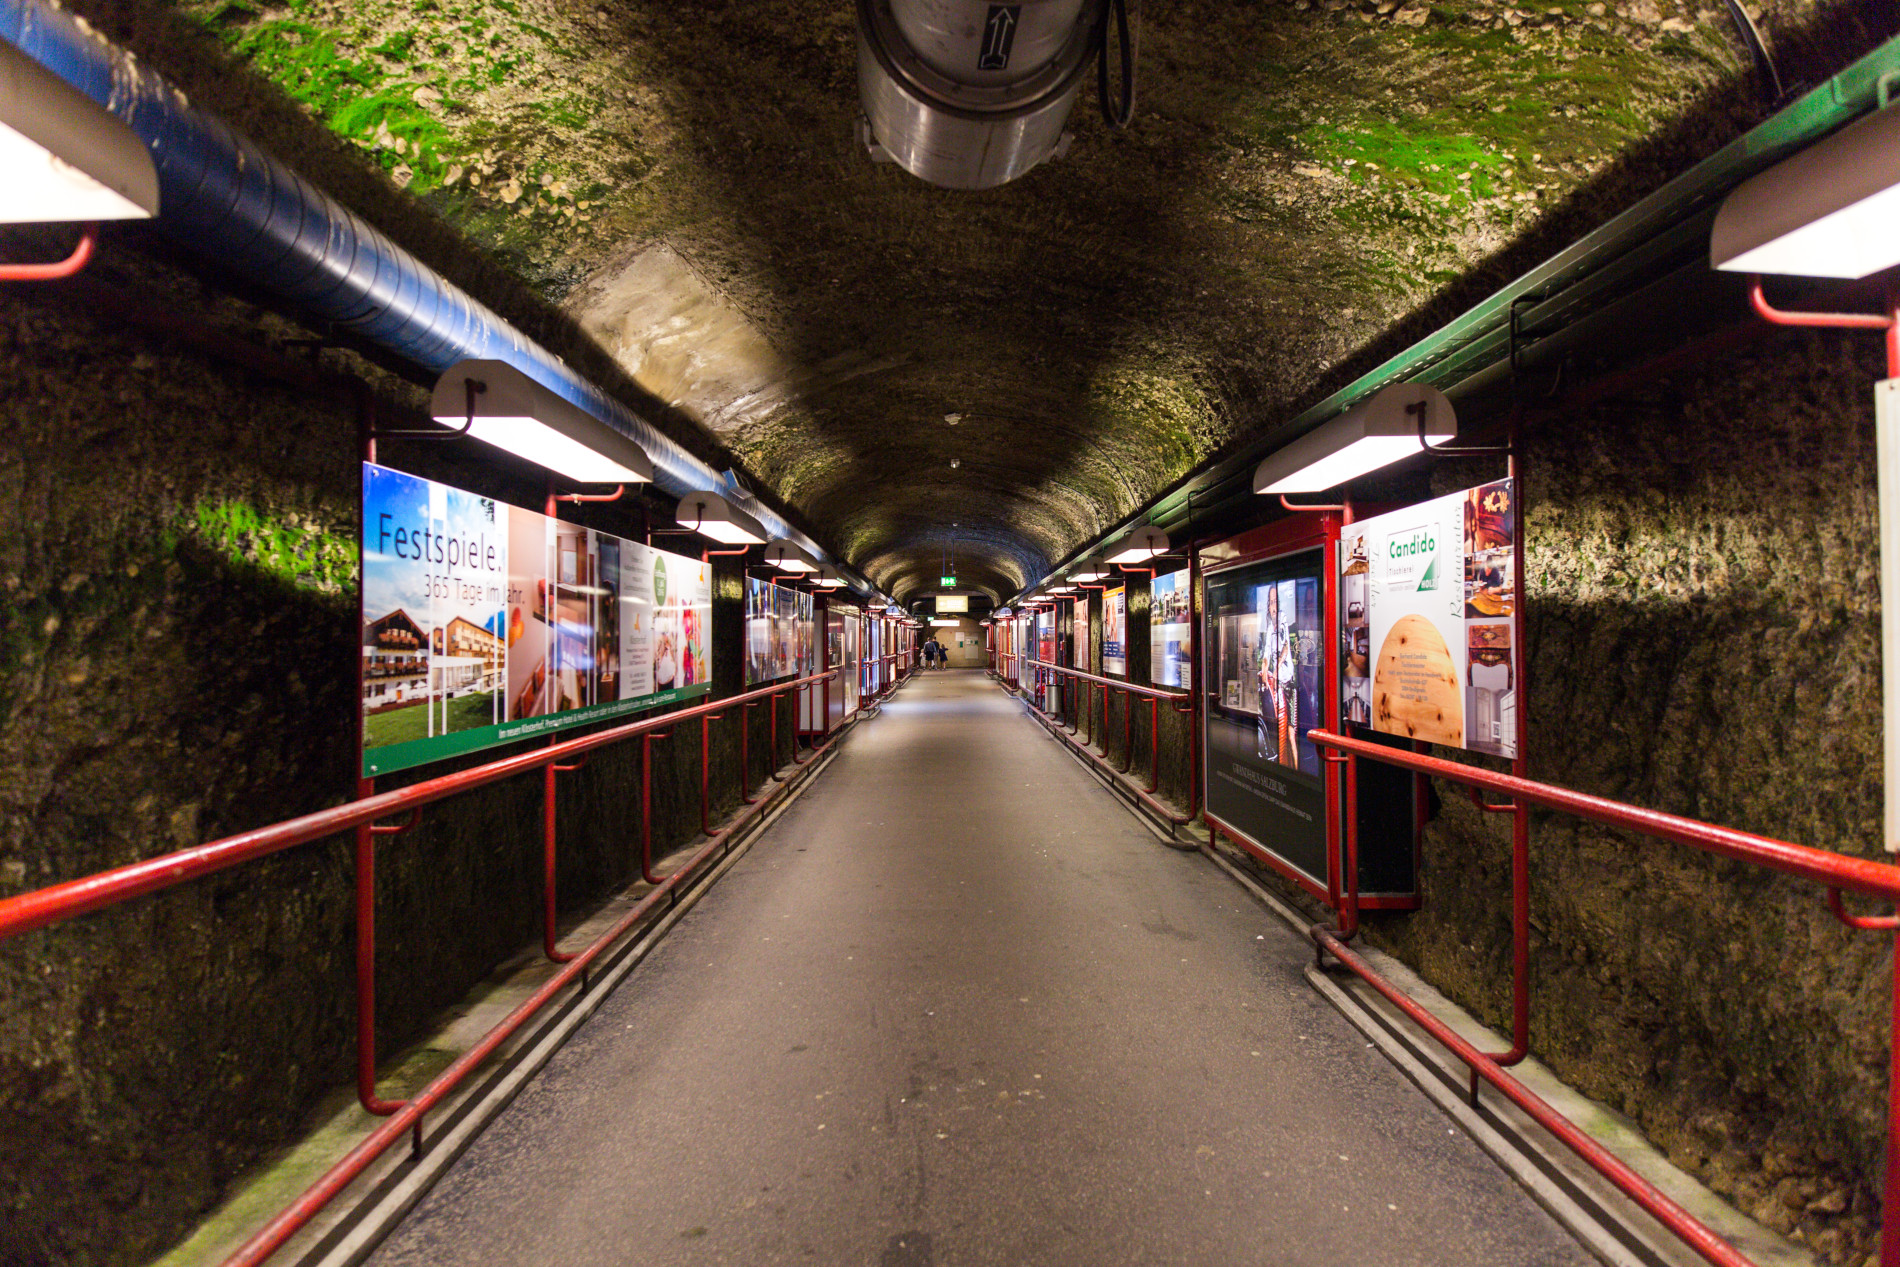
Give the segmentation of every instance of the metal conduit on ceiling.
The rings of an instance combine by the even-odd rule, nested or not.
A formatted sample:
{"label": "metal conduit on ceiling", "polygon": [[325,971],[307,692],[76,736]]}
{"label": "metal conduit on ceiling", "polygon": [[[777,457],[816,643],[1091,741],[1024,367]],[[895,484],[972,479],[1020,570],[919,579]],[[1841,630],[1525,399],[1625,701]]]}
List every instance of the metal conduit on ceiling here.
{"label": "metal conduit on ceiling", "polygon": [[[635,440],[653,460],[656,487],[675,496],[730,487],[725,476],[575,372],[556,356],[216,117],[189,104],[184,94],[86,26],[83,20],[40,0],[0,0],[0,36],[125,121],[151,150],[160,183],[159,227],[167,236],[281,296],[310,316],[334,323],[437,375],[466,358],[504,361]],[[875,592],[878,588],[762,504],[755,514],[774,536],[790,538],[836,566],[854,585]]]}
{"label": "metal conduit on ceiling", "polygon": [[[1614,320],[1682,293],[1687,281],[1707,276],[1708,229],[1722,198],[1740,182],[1879,106],[1883,80],[1900,76],[1900,37],[1886,43],[1581,239],[1402,351],[1231,455],[1213,458],[1048,570],[1051,575],[1144,523],[1178,530],[1192,496],[1197,517],[1254,498],[1246,477],[1262,458],[1393,382],[1418,380],[1456,399],[1509,377],[1512,307],[1519,307],[1520,364],[1551,358]],[[1737,319],[1745,312],[1737,289]]]}

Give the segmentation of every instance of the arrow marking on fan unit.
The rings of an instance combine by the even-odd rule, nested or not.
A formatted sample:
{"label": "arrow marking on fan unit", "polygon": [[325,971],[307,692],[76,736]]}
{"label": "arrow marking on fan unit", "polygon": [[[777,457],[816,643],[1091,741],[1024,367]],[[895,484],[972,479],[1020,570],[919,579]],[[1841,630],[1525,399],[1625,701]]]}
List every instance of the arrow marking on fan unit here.
{"label": "arrow marking on fan unit", "polygon": [[1013,44],[1014,33],[1019,23],[1021,6],[992,4],[988,9],[984,40],[978,66],[979,71],[1002,70],[1007,68]]}

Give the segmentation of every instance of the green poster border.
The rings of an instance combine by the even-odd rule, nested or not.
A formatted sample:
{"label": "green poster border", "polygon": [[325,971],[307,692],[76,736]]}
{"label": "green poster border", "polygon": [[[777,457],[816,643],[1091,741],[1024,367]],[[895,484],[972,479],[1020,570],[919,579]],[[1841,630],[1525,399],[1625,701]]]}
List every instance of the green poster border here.
{"label": "green poster border", "polygon": [[711,681],[652,695],[445,734],[362,750],[362,777],[373,778],[419,767],[441,760],[554,733],[712,693]]}

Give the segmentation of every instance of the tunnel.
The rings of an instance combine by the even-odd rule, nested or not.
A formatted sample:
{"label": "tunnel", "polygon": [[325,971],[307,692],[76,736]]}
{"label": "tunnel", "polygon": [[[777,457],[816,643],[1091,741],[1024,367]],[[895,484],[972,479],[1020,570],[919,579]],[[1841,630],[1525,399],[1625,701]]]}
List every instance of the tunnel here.
{"label": "tunnel", "polygon": [[1900,609],[1900,149],[1900,9],[1890,0],[411,0],[0,0],[0,629],[0,1262],[16,1264],[1040,1263],[1900,1265],[1900,964]]}

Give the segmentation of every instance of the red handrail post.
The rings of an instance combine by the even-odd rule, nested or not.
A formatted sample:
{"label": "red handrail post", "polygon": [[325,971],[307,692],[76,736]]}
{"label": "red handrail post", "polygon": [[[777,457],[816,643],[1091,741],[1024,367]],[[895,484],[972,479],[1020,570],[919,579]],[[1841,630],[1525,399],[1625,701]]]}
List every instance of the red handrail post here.
{"label": "red handrail post", "polygon": [[642,735],[641,778],[642,835],[641,856],[641,874],[644,881],[655,886],[664,883],[666,878],[653,875],[651,856],[651,794],[650,763],[651,743],[656,739],[666,739],[672,732],[668,730],[661,732],[648,732]]}
{"label": "red handrail post", "polygon": [[[379,833],[372,822],[359,823],[355,831],[355,876],[357,1032],[357,1085],[359,1102],[366,1111],[378,1116],[387,1116],[402,1108],[404,1101],[381,1100],[376,1090],[375,864],[376,837]],[[358,784],[358,800],[374,793],[374,779],[362,778]]]}
{"label": "red handrail post", "polygon": [[783,777],[778,772],[780,765],[777,759],[777,704],[780,692],[775,691],[768,696],[769,712],[770,752],[771,765],[769,775],[772,780],[783,782]]}
{"label": "red handrail post", "polygon": [[1124,721],[1124,761],[1119,772],[1125,774],[1131,770],[1133,757],[1132,742],[1132,700],[1129,692],[1124,689],[1119,691],[1122,700]]}
{"label": "red handrail post", "polygon": [[584,756],[579,763],[564,767],[551,757],[544,767],[544,834],[543,867],[544,899],[544,953],[549,960],[556,963],[568,963],[575,957],[557,948],[557,822],[556,795],[557,773],[577,768],[586,760]]}
{"label": "red handrail post", "polygon": [[702,713],[700,720],[701,751],[700,756],[701,769],[700,792],[701,823],[703,835],[713,837],[719,834],[710,827],[709,814],[709,723],[711,716]]}
{"label": "red handrail post", "polygon": [[1146,790],[1152,794],[1159,790],[1159,740],[1158,717],[1159,698],[1150,696],[1151,720],[1151,783]]}
{"label": "red handrail post", "polygon": [[1342,938],[1349,939],[1356,934],[1359,924],[1360,911],[1359,902],[1359,834],[1357,756],[1349,754],[1346,774],[1349,814],[1346,833],[1347,853],[1344,881],[1345,903],[1340,922]]}
{"label": "red handrail post", "polygon": [[1890,1035],[1889,1099],[1881,1247],[1881,1267],[1900,1267],[1900,932],[1896,932],[1893,947],[1893,971]]}
{"label": "red handrail post", "polygon": [[756,804],[757,797],[751,795],[752,789],[749,777],[749,712],[757,703],[747,703],[741,706],[740,718],[741,756],[740,797],[742,804]]}

